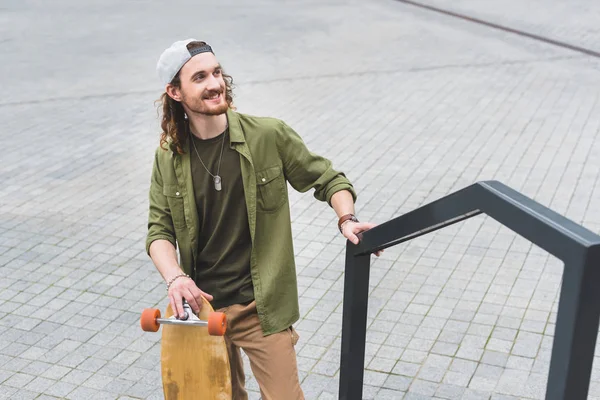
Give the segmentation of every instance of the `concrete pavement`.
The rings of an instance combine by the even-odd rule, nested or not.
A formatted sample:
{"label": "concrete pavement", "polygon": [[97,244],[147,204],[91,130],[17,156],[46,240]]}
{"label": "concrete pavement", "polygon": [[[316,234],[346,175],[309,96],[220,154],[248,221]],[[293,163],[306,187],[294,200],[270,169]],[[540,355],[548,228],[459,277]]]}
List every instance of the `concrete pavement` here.
{"label": "concrete pavement", "polygon": [[[226,1],[213,5],[185,2],[43,1],[23,2],[10,0],[0,7],[0,70],[3,155],[0,172],[0,398],[21,399],[162,399],[159,365],[160,335],[141,332],[137,321],[142,308],[165,305],[164,284],[144,251],[149,175],[159,130],[154,103],[161,89],[153,67],[161,51],[173,41],[191,36],[208,41],[236,83],[236,104],[241,112],[282,118],[302,135],[310,148],[326,156],[353,181],[359,193],[357,211],[360,219],[380,223],[480,180],[496,179],[596,232],[600,232],[600,215],[594,200],[599,198],[600,146],[599,61],[591,57],[390,1]],[[373,399],[544,399],[562,267],[560,262],[488,218],[478,217],[387,250],[372,266],[364,396]],[[337,399],[345,242],[336,229],[334,212],[309,194],[292,193],[293,230],[301,298],[300,340],[297,349],[302,386],[308,399]],[[592,47],[599,35],[586,18],[585,3],[543,2],[544,13],[525,10],[515,1],[483,9],[470,0],[452,1],[455,9]],[[600,374],[595,364],[589,398],[600,398]],[[258,387],[248,366],[248,385],[252,398],[259,398]]]}

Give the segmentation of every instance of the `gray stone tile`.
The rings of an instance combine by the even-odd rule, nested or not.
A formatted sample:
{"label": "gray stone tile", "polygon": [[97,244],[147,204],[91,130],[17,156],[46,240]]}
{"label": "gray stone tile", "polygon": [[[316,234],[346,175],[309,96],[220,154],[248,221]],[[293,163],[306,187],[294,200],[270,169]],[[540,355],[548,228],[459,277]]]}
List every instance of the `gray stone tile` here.
{"label": "gray stone tile", "polygon": [[3,355],[9,356],[16,357],[25,352],[30,348],[24,344],[14,343],[12,345],[5,347],[4,348],[0,350],[0,354]]}
{"label": "gray stone tile", "polygon": [[12,400],[13,399],[24,400],[28,400],[37,398],[39,395],[39,393],[30,391],[29,390],[21,389],[11,395]]}
{"label": "gray stone tile", "polygon": [[486,400],[490,399],[491,393],[489,392],[467,388],[463,394],[463,399],[468,400]]}
{"label": "gray stone tile", "polygon": [[384,345],[382,345],[377,352],[376,355],[379,358],[386,359],[390,359],[395,361],[399,359],[405,350],[404,348]]}
{"label": "gray stone tile", "polygon": [[491,351],[502,353],[506,353],[506,354],[510,353],[513,347],[513,343],[512,341],[494,338],[490,338],[486,345],[486,350]]}
{"label": "gray stone tile", "polygon": [[2,363],[2,368],[8,371],[19,372],[26,368],[32,362],[29,360],[19,358],[15,358],[7,357],[5,362]]}
{"label": "gray stone tile", "polygon": [[8,399],[15,394],[18,390],[17,388],[7,386],[3,385],[0,385],[0,398],[4,398]]}
{"label": "gray stone tile", "polygon": [[485,350],[483,356],[481,359],[481,363],[501,367],[505,367],[508,361],[509,355],[504,353],[492,351]]}
{"label": "gray stone tile", "polygon": [[[397,362],[397,360],[400,356],[399,355],[395,357],[391,354],[386,354],[380,350],[377,353],[377,355],[373,356],[371,360],[368,364],[369,368],[370,369],[383,372],[391,372]],[[402,353],[403,349],[399,349],[398,354]],[[379,354],[383,354],[387,357],[380,357]]]}
{"label": "gray stone tile", "polygon": [[461,399],[464,392],[465,388],[460,386],[445,384],[441,384],[435,393],[435,396],[439,398],[454,400],[455,399]]}
{"label": "gray stone tile", "polygon": [[425,381],[419,379],[415,379],[411,384],[408,391],[410,393],[422,395],[432,397],[435,393],[439,385],[437,383]]}
{"label": "gray stone tile", "polygon": [[68,383],[76,385],[79,385],[93,375],[92,372],[79,370],[77,369],[73,369],[75,370],[72,370],[63,377],[61,379],[62,382]]}
{"label": "gray stone tile", "polygon": [[464,337],[464,333],[451,331],[447,330],[443,330],[445,331],[442,331],[438,339],[438,341],[440,341],[455,344],[460,344],[462,341]]}
{"label": "gray stone tile", "polygon": [[394,375],[389,375],[383,384],[382,387],[389,389],[392,389],[398,391],[407,391],[412,381],[412,379],[408,377],[404,376]]}
{"label": "gray stone tile", "polygon": [[521,389],[525,386],[527,379],[527,375],[523,373],[523,371],[516,370],[506,369],[503,373],[497,386],[495,390],[496,393],[501,394],[511,395],[521,397]]}
{"label": "gray stone tile", "polygon": [[442,383],[456,386],[467,387],[472,377],[472,373],[467,373],[451,371],[448,371],[444,377]]}
{"label": "gray stone tile", "polygon": [[114,362],[123,364],[130,365],[136,360],[140,357],[140,353],[132,351],[128,351],[126,350],[124,351],[123,351],[113,359]]}
{"label": "gray stone tile", "polygon": [[453,356],[455,355],[457,351],[459,346],[456,344],[437,341],[433,346],[431,350],[432,353],[437,354],[448,356]]}
{"label": "gray stone tile", "polygon": [[5,381],[10,377],[16,373],[13,372],[4,370],[0,370],[0,383],[4,382]]}
{"label": "gray stone tile", "polygon": [[33,361],[22,369],[22,372],[28,374],[36,376],[42,375],[46,371],[54,366],[51,364],[39,361]]}
{"label": "gray stone tile", "polygon": [[500,339],[501,340],[514,341],[516,337],[518,331],[514,329],[505,328],[496,326],[493,331],[492,334],[492,338]]}
{"label": "gray stone tile", "polygon": [[420,393],[413,392],[409,392],[402,398],[405,400],[429,400],[433,398],[429,395],[425,395]]}
{"label": "gray stone tile", "polygon": [[512,350],[512,354],[519,356],[534,357],[537,353],[539,349],[541,342],[541,335],[538,334],[520,331],[517,336],[516,341]]}
{"label": "gray stone tile", "polygon": [[[336,363],[323,360],[319,360],[313,367],[312,371],[319,374],[332,377],[339,371],[339,363]],[[381,359],[373,359],[369,364],[369,369],[374,371],[385,372],[390,372],[393,367],[396,361]],[[392,364],[390,368],[390,363]]]}
{"label": "gray stone tile", "polygon": [[87,360],[87,357],[79,354],[72,353],[70,354],[58,361],[58,364],[65,367],[71,368],[75,368],[82,364],[83,362]]}
{"label": "gray stone tile", "polygon": [[35,376],[30,375],[22,373],[15,373],[3,382],[3,385],[5,385],[17,388],[23,388],[28,384],[35,379]]}
{"label": "gray stone tile", "polygon": [[104,390],[114,379],[111,377],[99,374],[95,374],[90,376],[87,380],[81,383],[81,386],[100,390]]}
{"label": "gray stone tile", "polygon": [[437,383],[441,382],[443,378],[447,371],[443,368],[434,367],[430,366],[423,366],[420,370],[417,376],[420,379],[427,381],[435,382]]}
{"label": "gray stone tile", "polygon": [[35,379],[25,386],[25,389],[36,393],[45,393],[45,392],[48,388],[56,383],[56,381],[50,379],[39,377],[35,378]]}
{"label": "gray stone tile", "polygon": [[404,396],[404,392],[400,392],[398,391],[386,389],[385,388],[378,391],[376,396],[375,399],[380,400],[393,400],[402,398]]}
{"label": "gray stone tile", "polygon": [[386,373],[375,371],[366,370],[364,373],[364,384],[376,387],[381,387],[384,383],[388,379],[390,375]]}
{"label": "gray stone tile", "polygon": [[405,376],[412,377],[416,376],[417,373],[420,368],[420,364],[401,361],[398,361],[393,370],[392,373]]}
{"label": "gray stone tile", "polygon": [[424,351],[406,349],[399,360],[410,363],[422,363],[427,357],[428,352]]}
{"label": "gray stone tile", "polygon": [[430,354],[423,365],[425,366],[443,369],[445,370],[449,367],[453,360],[451,357],[449,357],[441,355]]}
{"label": "gray stone tile", "polygon": [[458,358],[475,361],[479,361],[481,358],[483,354],[484,350],[480,348],[472,347],[459,347],[459,349],[456,354],[457,359]]}
{"label": "gray stone tile", "polygon": [[70,392],[66,397],[66,399],[73,400],[77,400],[81,399],[82,400],[92,398],[107,398],[109,395],[103,395],[102,392],[95,389],[88,388],[81,386]]}
{"label": "gray stone tile", "polygon": [[454,358],[452,362],[449,369],[450,371],[459,372],[470,374],[473,374],[476,370],[478,366],[478,363],[472,361]]}
{"label": "gray stone tile", "polygon": [[432,340],[422,339],[417,337],[413,337],[413,339],[409,342],[407,346],[407,350],[413,350],[425,352],[429,352],[433,346],[435,342]]}
{"label": "gray stone tile", "polygon": [[[104,390],[110,393],[116,394],[125,393],[129,389],[136,383],[123,379],[113,378],[109,385],[105,386]],[[163,396],[162,390],[162,386],[158,387],[156,387],[156,392],[158,392]],[[161,386],[160,380],[156,382]]]}

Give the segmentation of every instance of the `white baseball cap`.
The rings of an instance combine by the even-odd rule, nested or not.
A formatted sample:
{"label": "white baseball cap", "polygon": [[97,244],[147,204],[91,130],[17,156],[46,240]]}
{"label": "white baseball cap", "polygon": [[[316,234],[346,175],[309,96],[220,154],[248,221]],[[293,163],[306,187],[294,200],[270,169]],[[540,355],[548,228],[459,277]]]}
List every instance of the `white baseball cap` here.
{"label": "white baseball cap", "polygon": [[214,53],[212,49],[208,44],[188,51],[187,46],[190,42],[198,40],[191,38],[175,42],[161,54],[157,64],[157,70],[160,80],[165,86],[170,83],[175,76],[187,61],[197,54],[208,52]]}

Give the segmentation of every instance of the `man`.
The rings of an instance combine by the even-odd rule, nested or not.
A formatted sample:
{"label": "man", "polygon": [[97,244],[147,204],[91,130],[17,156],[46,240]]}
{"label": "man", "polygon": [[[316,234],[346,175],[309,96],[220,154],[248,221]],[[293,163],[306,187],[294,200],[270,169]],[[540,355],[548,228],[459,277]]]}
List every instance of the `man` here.
{"label": "man", "polygon": [[[165,88],[162,98],[161,144],[156,150],[151,180],[148,229],[146,250],[166,282],[169,300],[176,316],[182,313],[182,299],[186,299],[196,313],[200,310],[203,296],[218,310],[225,312],[229,323],[226,338],[232,375],[233,399],[247,399],[240,347],[247,353],[263,399],[304,399],[300,388],[294,346],[299,338],[292,326],[300,317],[287,188],[287,183],[302,193],[314,188],[315,199],[327,202],[337,212],[339,230],[349,240],[358,244],[357,233],[372,228],[374,224],[358,222],[354,214],[355,191],[344,174],[333,169],[330,161],[309,151],[297,133],[280,120],[246,115],[234,111],[230,76],[224,73],[210,46],[204,42],[190,39],[176,42],[163,52],[156,66]],[[179,249],[180,264],[177,259],[177,245]]]}

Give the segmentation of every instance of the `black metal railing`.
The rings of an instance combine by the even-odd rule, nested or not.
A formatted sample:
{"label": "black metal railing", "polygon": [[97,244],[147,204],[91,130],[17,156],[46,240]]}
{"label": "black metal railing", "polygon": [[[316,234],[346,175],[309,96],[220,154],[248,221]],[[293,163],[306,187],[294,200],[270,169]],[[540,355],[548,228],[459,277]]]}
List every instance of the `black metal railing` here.
{"label": "black metal railing", "polygon": [[556,322],[546,394],[547,400],[582,400],[587,398],[598,331],[600,312],[600,236],[547,208],[497,181],[483,181],[470,186],[380,225],[362,234],[359,246],[347,241],[344,289],[339,398],[345,400],[362,400],[370,265],[371,254],[375,252],[481,214],[486,214],[564,262],[564,269]]}

